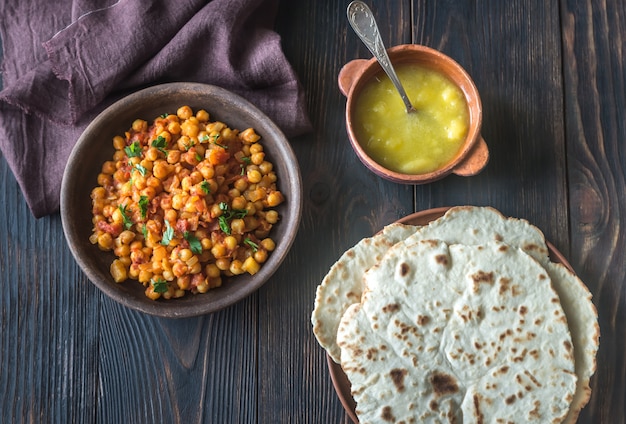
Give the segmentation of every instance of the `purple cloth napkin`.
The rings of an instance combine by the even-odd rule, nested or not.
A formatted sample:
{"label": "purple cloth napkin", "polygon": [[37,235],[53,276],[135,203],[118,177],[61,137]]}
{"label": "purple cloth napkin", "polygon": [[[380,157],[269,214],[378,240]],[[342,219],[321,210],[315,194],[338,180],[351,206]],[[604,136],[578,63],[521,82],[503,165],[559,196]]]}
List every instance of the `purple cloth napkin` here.
{"label": "purple cloth napkin", "polygon": [[279,36],[273,30],[277,0],[119,0],[57,0],[53,2],[0,0],[0,33],[3,48],[2,77],[3,89],[0,93],[0,148],[15,176],[34,216],[39,217],[58,211],[62,176],[70,151],[83,130],[94,116],[123,95],[154,84],[178,81],[200,82],[217,85],[242,95],[266,113],[290,137],[310,130],[301,85],[281,49]]}

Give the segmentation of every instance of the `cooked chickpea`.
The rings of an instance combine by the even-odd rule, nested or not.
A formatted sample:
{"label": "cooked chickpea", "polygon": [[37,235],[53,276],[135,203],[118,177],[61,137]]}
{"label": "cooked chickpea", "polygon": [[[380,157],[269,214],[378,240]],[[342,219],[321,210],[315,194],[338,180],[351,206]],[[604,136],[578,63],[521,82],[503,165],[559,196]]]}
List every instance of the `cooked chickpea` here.
{"label": "cooked chickpea", "polygon": [[257,165],[261,165],[264,162],[265,154],[264,152],[258,152],[251,155],[250,160],[253,164]]}
{"label": "cooked chickpea", "polygon": [[181,125],[181,132],[184,136],[193,137],[197,137],[198,134],[200,130],[198,124],[197,119],[193,120],[191,118],[187,120],[182,124]]}
{"label": "cooked chickpea", "polygon": [[181,251],[179,253],[179,258],[183,261],[188,263],[186,264],[191,265],[187,262],[189,261],[190,261],[192,257],[195,257],[193,253],[190,249],[181,249]]}
{"label": "cooked chickpea", "polygon": [[246,227],[244,219],[233,219],[231,222],[231,231],[235,234],[242,234],[246,231]]}
{"label": "cooked chickpea", "polygon": [[112,177],[109,175],[104,173],[100,173],[97,178],[98,185],[102,187],[106,187],[112,185],[112,181],[113,181]]}
{"label": "cooked chickpea", "polygon": [[270,224],[276,224],[278,221],[278,215],[277,211],[273,210],[272,210],[265,212],[265,220]]}
{"label": "cooked chickpea", "polygon": [[217,267],[218,268],[222,271],[229,270],[231,262],[230,259],[223,257],[225,258],[218,258],[215,263]]}
{"label": "cooked chickpea", "polygon": [[237,247],[238,243],[237,239],[236,238],[232,236],[229,236],[224,239],[224,244],[225,248],[232,251],[233,250]]}
{"label": "cooked chickpea", "polygon": [[113,139],[113,145],[116,150],[122,150],[126,147],[126,143],[124,138],[120,136],[115,136]]}
{"label": "cooked chickpea", "polygon": [[248,128],[240,133],[240,137],[244,142],[249,143],[253,143],[257,142],[260,138],[260,137],[252,128]]}
{"label": "cooked chickpea", "polygon": [[282,203],[284,199],[281,192],[276,191],[275,192],[269,193],[267,197],[267,202],[268,206],[273,207],[278,205]]}
{"label": "cooked chickpea", "polygon": [[214,244],[212,248],[211,247],[211,252],[215,258],[221,258],[225,256],[226,254],[226,249],[224,245],[222,244]]}
{"label": "cooked chickpea", "polygon": [[154,164],[152,172],[155,177],[160,179],[162,180],[166,178],[170,173],[172,170],[171,166],[166,162],[161,160],[157,160]]}
{"label": "cooked chickpea", "polygon": [[257,263],[265,263],[268,257],[268,252],[265,250],[256,250],[258,251],[254,252],[253,257]]}
{"label": "cooked chickpea", "polygon": [[110,272],[113,278],[116,283],[120,283],[124,281],[128,278],[128,273],[126,267],[118,258],[111,263]]}
{"label": "cooked chickpea", "polygon": [[196,117],[198,121],[203,122],[207,122],[209,119],[209,114],[206,110],[202,109],[196,112]]}
{"label": "cooked chickpea", "polygon": [[257,183],[261,181],[262,174],[261,174],[259,170],[255,169],[251,169],[247,171],[247,176],[250,183]]}
{"label": "cooked chickpea", "polygon": [[180,119],[185,120],[190,118],[193,114],[192,109],[188,106],[183,106],[178,109],[176,114]]}
{"label": "cooked chickpea", "polygon": [[147,121],[140,119],[136,119],[132,124],[132,130],[136,131],[137,132],[145,132],[147,129]]}
{"label": "cooked chickpea", "polygon": [[261,152],[263,152],[263,146],[259,143],[255,143],[250,146],[250,154],[251,156]]}
{"label": "cooked chickpea", "polygon": [[268,238],[266,238],[261,241],[261,247],[266,250],[271,252],[272,251],[275,249],[275,243],[272,239]]}

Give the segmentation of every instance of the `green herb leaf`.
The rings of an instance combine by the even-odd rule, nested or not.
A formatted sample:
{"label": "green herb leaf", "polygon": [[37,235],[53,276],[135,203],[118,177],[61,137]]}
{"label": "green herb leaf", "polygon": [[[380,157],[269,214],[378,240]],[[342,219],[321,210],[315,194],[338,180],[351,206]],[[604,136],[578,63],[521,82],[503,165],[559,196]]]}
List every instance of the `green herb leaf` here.
{"label": "green herb leaf", "polygon": [[151,142],[151,146],[157,148],[157,149],[165,154],[167,154],[166,147],[167,149],[167,141],[164,137],[160,136],[159,135],[156,139]]}
{"label": "green herb leaf", "polygon": [[161,244],[167,246],[175,236],[174,230],[171,226],[169,222],[170,221],[165,220],[166,229],[163,235],[161,242]]}
{"label": "green herb leaf", "polygon": [[203,191],[205,194],[209,194],[211,193],[210,186],[209,182],[205,180],[201,182],[200,186]]}
{"label": "green herb leaf", "polygon": [[243,243],[249,246],[250,246],[253,252],[257,252],[258,250],[258,244],[254,242],[249,238],[245,238]]}
{"label": "green herb leaf", "polygon": [[154,292],[159,293],[164,293],[168,291],[169,286],[167,281],[161,278],[156,279],[158,280],[151,279],[151,283],[153,287]]}
{"label": "green herb leaf", "polygon": [[141,215],[142,218],[145,219],[147,215],[147,208],[149,204],[149,200],[147,196],[143,195],[140,198],[138,203],[139,203]]}
{"label": "green herb leaf", "polygon": [[202,246],[199,240],[192,234],[188,232],[184,232],[184,237],[189,243],[191,251],[196,254],[201,254],[202,252]]}
{"label": "green herb leaf", "polygon": [[147,172],[147,169],[143,166],[141,164],[137,164],[133,167],[143,176],[145,176]]}
{"label": "green herb leaf", "polygon": [[135,141],[130,145],[125,147],[124,149],[126,154],[129,158],[136,157],[140,157],[142,152],[141,146],[139,141]]}
{"label": "green herb leaf", "polygon": [[204,159],[203,158],[198,152],[197,154],[196,152],[195,157],[198,162],[200,162]]}
{"label": "green herb leaf", "polygon": [[220,229],[226,234],[229,235],[231,234],[231,230],[227,219],[224,215],[220,216],[219,216],[218,220]]}
{"label": "green herb leaf", "polygon": [[229,235],[231,234],[230,230],[229,221],[235,218],[242,218],[246,216],[248,212],[246,209],[230,209],[226,202],[220,202],[219,205],[220,210],[224,213],[218,218],[220,229],[225,233]]}
{"label": "green herb leaf", "polygon": [[228,149],[228,146],[218,143],[217,140],[219,139],[220,135],[221,134],[217,134],[213,136],[213,140],[212,143],[216,145],[225,149]]}
{"label": "green herb leaf", "polygon": [[232,211],[232,215],[233,217],[241,219],[247,216],[248,210],[244,209],[233,209]]}
{"label": "green herb leaf", "polygon": [[142,233],[144,237],[144,239],[147,239],[148,237],[148,230],[146,224],[143,224],[142,229]]}
{"label": "green herb leaf", "polygon": [[165,118],[170,115],[168,113],[164,113],[160,115],[161,118]]}
{"label": "green herb leaf", "polygon": [[251,164],[251,158],[249,157],[242,157],[241,159],[244,164],[247,165]]}
{"label": "green herb leaf", "polygon": [[120,211],[122,215],[124,226],[126,230],[130,229],[132,227],[133,223],[131,219],[126,210],[126,205],[119,205],[118,208]]}

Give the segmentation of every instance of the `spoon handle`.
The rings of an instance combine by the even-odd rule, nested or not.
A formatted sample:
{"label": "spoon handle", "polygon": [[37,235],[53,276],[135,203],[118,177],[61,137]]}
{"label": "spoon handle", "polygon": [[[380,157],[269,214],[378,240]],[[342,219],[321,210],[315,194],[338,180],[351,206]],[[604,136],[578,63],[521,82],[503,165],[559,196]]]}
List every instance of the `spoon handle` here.
{"label": "spoon handle", "polygon": [[411,112],[415,111],[391,63],[379,32],[377,24],[371,11],[367,5],[361,1],[354,0],[348,5],[347,12],[348,21],[355,32],[370,51],[376,58],[383,69],[387,74],[398,91],[405,105],[407,112]]}

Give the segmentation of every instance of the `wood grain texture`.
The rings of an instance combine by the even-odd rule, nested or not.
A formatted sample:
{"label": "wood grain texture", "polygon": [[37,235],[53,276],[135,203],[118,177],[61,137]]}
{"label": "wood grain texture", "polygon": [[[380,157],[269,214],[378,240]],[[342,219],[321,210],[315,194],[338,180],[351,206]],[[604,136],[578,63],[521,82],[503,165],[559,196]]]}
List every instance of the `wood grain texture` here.
{"label": "wood grain texture", "polygon": [[571,253],[572,262],[592,292],[599,315],[601,339],[597,360],[597,371],[592,383],[593,396],[588,407],[582,411],[580,422],[601,422],[624,423],[626,419],[626,325],[626,279],[624,261],[626,250],[626,238],[624,232],[624,212],[626,208],[626,160],[624,152],[626,145],[626,128],[624,124],[626,105],[626,66],[623,55],[625,46],[626,6],[623,2],[583,2],[561,1],[563,37],[566,115],[568,143],[567,148],[570,191],[571,229],[572,234]]}
{"label": "wood grain texture", "polygon": [[483,135],[490,147],[491,161],[481,174],[467,179],[453,175],[432,184],[414,187],[389,183],[367,171],[350,148],[345,127],[345,99],[337,87],[338,70],[351,59],[372,57],[345,20],[347,0],[280,2],[276,25],[284,50],[304,86],[313,132],[291,140],[304,180],[304,208],[299,234],[281,269],[258,293],[223,311],[202,317],[178,320],[159,319],[131,311],[106,298],[82,275],[67,247],[58,214],[37,220],[31,215],[4,158],[0,155],[0,350],[0,422],[147,423],[349,423],[332,385],[323,352],[312,334],[310,320],[316,286],[343,251],[393,221],[417,210],[459,204],[491,205],[510,215],[525,218],[537,225],[568,259],[590,288],[599,312],[602,337],[591,401],[581,414],[579,423],[624,424],[626,389],[626,238],[623,224],[626,208],[626,76],[625,51],[626,4],[616,0],[593,2],[578,0],[508,2],[485,0],[473,2],[412,0],[369,2],[387,46],[411,42],[432,46],[453,57],[471,74],[481,94],[484,108]]}
{"label": "wood grain texture", "polygon": [[559,21],[558,7],[552,2],[537,1],[518,3],[493,1],[471,2],[443,1],[415,8],[414,22],[419,31],[414,41],[439,49],[459,62],[473,78],[481,95],[483,107],[483,135],[490,149],[491,159],[485,170],[476,177],[464,178],[454,176],[425,187],[417,187],[417,209],[430,205],[447,206],[454,204],[492,205],[508,215],[527,219],[544,230],[548,238],[558,246],[567,250],[567,209],[563,207],[567,200],[564,124],[563,117]]}
{"label": "wood grain texture", "polygon": [[93,422],[97,382],[98,326],[97,291],[81,274],[66,246],[59,216],[54,216],[36,220],[31,215],[4,158],[0,156],[0,205],[0,271],[3,295],[0,300],[1,333],[0,344],[0,356],[2,360],[0,367],[0,422],[45,422],[50,416],[62,421]]}

